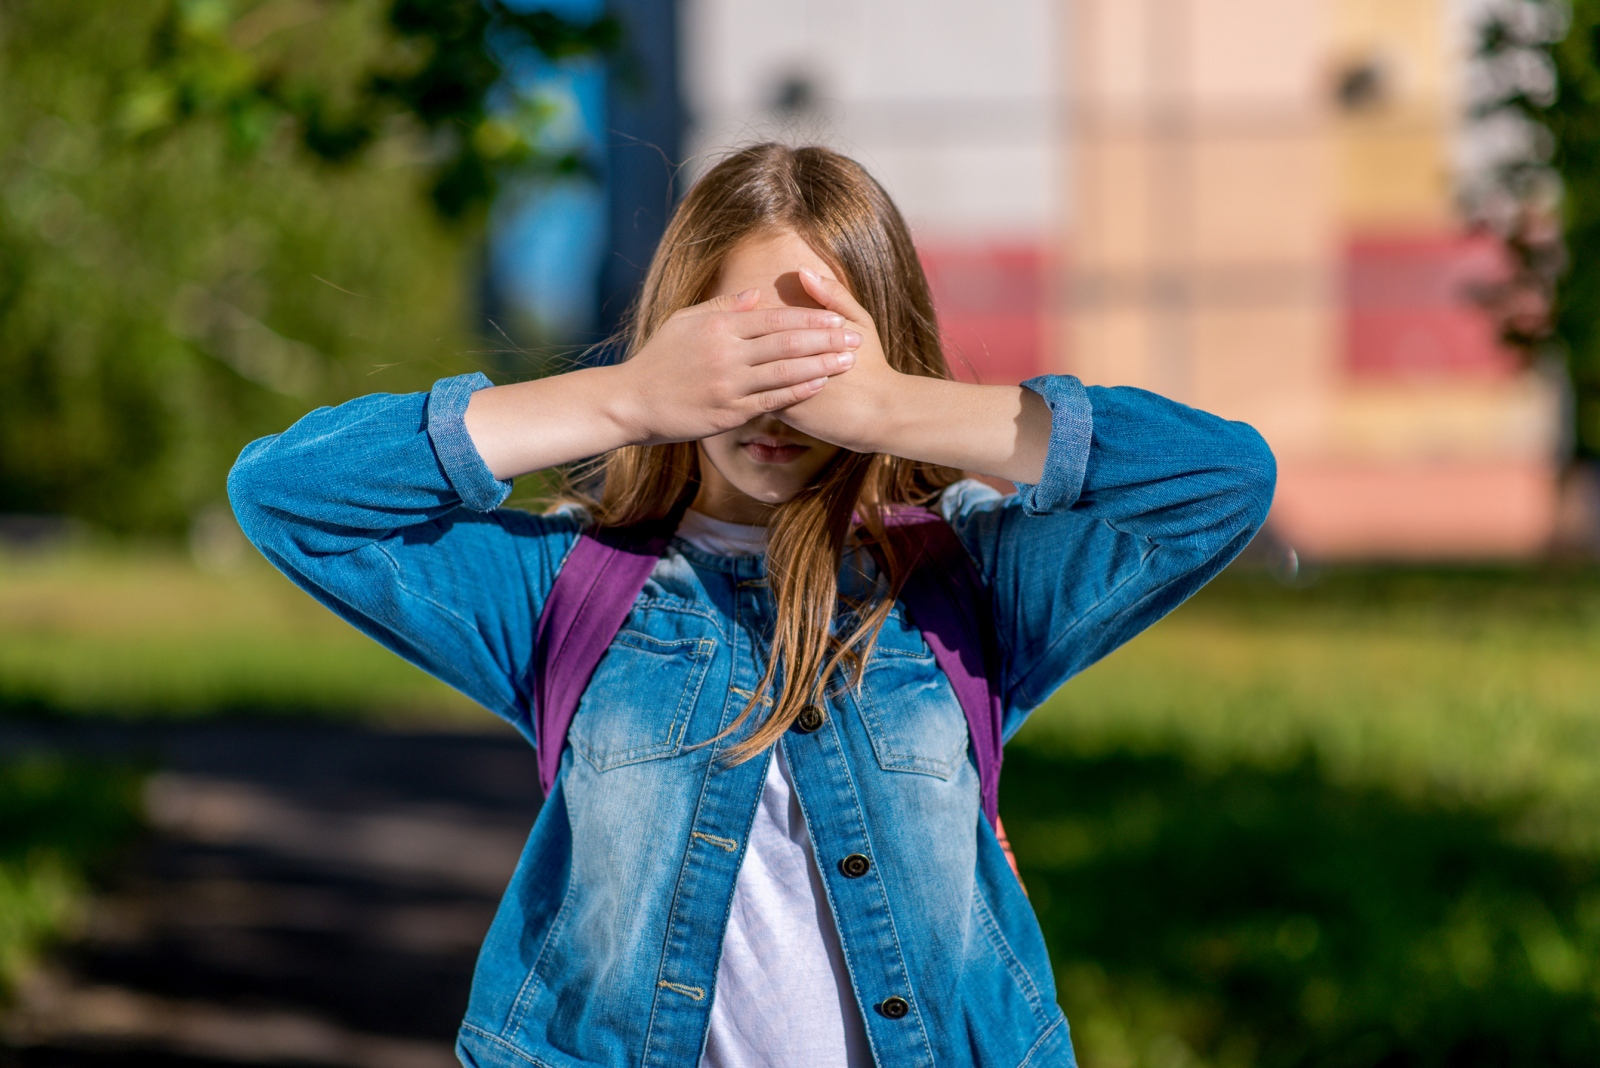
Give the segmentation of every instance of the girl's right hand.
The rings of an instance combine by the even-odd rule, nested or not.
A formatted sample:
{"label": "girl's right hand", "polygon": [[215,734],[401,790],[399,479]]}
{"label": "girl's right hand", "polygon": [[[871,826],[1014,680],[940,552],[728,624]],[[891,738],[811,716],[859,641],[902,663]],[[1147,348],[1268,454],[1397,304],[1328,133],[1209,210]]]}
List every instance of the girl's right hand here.
{"label": "girl's right hand", "polygon": [[757,307],[761,291],[753,288],[735,295],[720,296],[674,313],[633,357],[616,368],[626,385],[617,398],[615,417],[632,431],[630,444],[651,444],[702,439],[741,426],[753,418],[797,404],[821,392],[830,377],[850,370],[863,337],[838,313],[822,309],[782,306]]}
{"label": "girl's right hand", "polygon": [[840,314],[825,309],[784,306],[757,307],[761,290],[751,289],[736,295],[720,296],[673,314],[637,353],[620,365],[587,369],[474,392],[465,415],[466,428],[482,459],[496,478],[505,479],[597,455],[622,446],[696,440],[731,430],[762,414],[780,410],[816,395],[831,377],[852,368],[862,337]]}

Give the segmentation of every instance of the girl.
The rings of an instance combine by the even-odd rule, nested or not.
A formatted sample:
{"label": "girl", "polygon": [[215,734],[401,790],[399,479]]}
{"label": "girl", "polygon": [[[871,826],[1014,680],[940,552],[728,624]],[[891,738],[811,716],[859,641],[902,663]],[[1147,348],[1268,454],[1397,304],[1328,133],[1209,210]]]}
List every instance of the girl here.
{"label": "girl", "polygon": [[[1071,1066],[1074,1058],[1038,924],[981,807],[964,714],[924,640],[893,596],[897,567],[868,550],[895,505],[937,508],[977,567],[995,633],[1006,738],[1063,682],[1161,617],[1220,571],[1265,520],[1275,478],[1273,457],[1255,431],[1133,388],[1086,388],[1071,376],[1043,376],[1014,387],[951,382],[924,277],[905,223],[883,190],[855,163],[828,150],[764,144],[734,154],[704,176],[679,207],[647,272],[625,362],[497,388],[479,373],[441,380],[426,394],[369,396],[314,413],[245,449],[228,482],[242,528],[275,565],[346,620],[533,735],[530,673],[537,621],[565,557],[583,530],[676,521],[673,538],[584,691],[556,777],[481,953],[457,1052],[465,1065],[502,1068],[605,1066]],[[599,496],[542,516],[498,508],[517,475],[600,456]],[[1020,491],[1005,497],[959,471],[1014,481]]]}

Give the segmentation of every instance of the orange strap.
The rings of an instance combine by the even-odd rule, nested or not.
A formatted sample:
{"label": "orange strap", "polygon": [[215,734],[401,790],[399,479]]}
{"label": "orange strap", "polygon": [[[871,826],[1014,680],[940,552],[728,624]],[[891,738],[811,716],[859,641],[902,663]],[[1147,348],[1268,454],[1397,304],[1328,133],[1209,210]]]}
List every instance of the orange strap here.
{"label": "orange strap", "polygon": [[1001,819],[997,816],[995,826],[996,834],[1000,845],[1012,870],[1016,876],[1026,896],[1027,892],[1025,884],[1022,880],[1016,859]]}

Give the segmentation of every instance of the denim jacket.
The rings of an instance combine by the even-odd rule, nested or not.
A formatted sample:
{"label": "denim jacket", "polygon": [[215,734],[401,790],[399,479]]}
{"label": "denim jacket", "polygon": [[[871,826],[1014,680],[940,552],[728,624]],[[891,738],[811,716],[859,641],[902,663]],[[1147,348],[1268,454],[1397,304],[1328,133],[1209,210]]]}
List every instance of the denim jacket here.
{"label": "denim jacket", "polygon": [[[573,722],[560,773],[534,827],[482,949],[457,1049],[463,1064],[480,1068],[695,1067],[702,1053],[729,904],[771,752],[733,767],[718,756],[741,736],[700,748],[738,715],[761,678],[773,615],[761,557],[723,558],[674,540],[595,673]],[[963,713],[924,641],[896,606],[860,676],[829,696],[822,729],[784,736],[783,744],[875,1060],[881,1066],[1072,1066],[1075,1061],[1040,928],[981,810]],[[573,511],[539,515],[499,507],[511,487],[491,475],[464,428],[464,409],[482,374],[443,379],[426,394],[368,396],[308,414],[285,432],[248,445],[229,477],[229,494],[245,533],[280,570],[350,623],[506,719],[532,740],[530,657],[542,604],[584,518]],[[1001,651],[1007,739],[1062,683],[1176,607],[1239,553],[1265,518],[1275,482],[1274,458],[1255,431],[1134,388],[1086,388],[1067,375],[1026,382],[1052,409],[1051,441],[1041,481],[1007,497],[973,481],[946,490],[941,507],[987,582]],[[871,561],[850,556],[844,571],[871,574]],[[846,873],[837,861],[855,853],[871,861]]]}

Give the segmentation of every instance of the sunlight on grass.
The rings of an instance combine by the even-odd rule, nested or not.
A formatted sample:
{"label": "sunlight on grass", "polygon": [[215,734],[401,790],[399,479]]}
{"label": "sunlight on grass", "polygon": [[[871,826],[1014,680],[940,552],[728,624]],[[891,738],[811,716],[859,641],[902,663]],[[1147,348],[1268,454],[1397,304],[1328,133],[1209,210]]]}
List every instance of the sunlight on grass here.
{"label": "sunlight on grass", "polygon": [[1600,580],[1588,572],[1509,573],[1331,573],[1307,589],[1287,588],[1250,574],[1226,576],[1160,625],[1067,685],[1035,715],[1019,740],[1026,744],[1065,744],[1082,753],[1125,749],[1182,753],[1202,765],[1282,764],[1313,752],[1330,774],[1349,784],[1379,784],[1406,794],[1483,801],[1539,799],[1569,844],[1600,850]]}
{"label": "sunlight on grass", "polygon": [[71,714],[134,717],[189,717],[221,712],[442,719],[467,724],[488,719],[472,703],[381,648],[321,607],[264,563],[254,559],[227,573],[204,572],[182,555],[151,552],[74,552],[0,556],[0,707]]}

